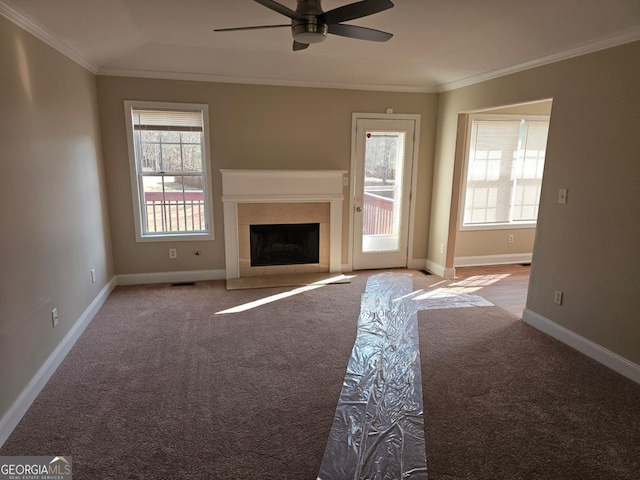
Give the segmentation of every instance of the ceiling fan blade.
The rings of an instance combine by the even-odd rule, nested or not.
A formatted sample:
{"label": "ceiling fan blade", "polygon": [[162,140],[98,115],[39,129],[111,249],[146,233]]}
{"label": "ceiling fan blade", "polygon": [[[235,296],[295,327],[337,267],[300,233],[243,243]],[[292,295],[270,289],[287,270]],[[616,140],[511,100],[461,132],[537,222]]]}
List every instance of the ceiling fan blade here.
{"label": "ceiling fan blade", "polygon": [[346,37],[364,40],[382,42],[388,41],[389,39],[393,37],[393,34],[374,29],[344,24],[330,24],[328,27],[328,33]]}
{"label": "ceiling fan blade", "polygon": [[297,51],[305,49],[309,47],[309,44],[306,44],[298,42],[294,40],[293,45],[293,51]]}
{"label": "ceiling fan blade", "polygon": [[286,27],[291,27],[291,24],[281,24],[277,25],[268,25],[258,26],[238,27],[226,28],[214,29],[215,32],[234,31],[251,30],[264,29],[268,29]]}
{"label": "ceiling fan blade", "polygon": [[268,8],[288,17],[292,19],[300,20],[304,21],[305,17],[293,10],[272,0],[253,0],[256,2]]}
{"label": "ceiling fan blade", "polygon": [[333,9],[326,12],[320,16],[326,23],[330,25],[344,22],[374,14],[388,9],[394,7],[394,4],[389,0],[363,0],[358,2],[357,2]]}

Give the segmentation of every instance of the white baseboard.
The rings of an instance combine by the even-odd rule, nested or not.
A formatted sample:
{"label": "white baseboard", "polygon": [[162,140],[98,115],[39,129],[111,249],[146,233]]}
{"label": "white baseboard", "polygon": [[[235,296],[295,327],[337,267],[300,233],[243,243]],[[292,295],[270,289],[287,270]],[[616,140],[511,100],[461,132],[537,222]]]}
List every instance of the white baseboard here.
{"label": "white baseboard", "polygon": [[462,256],[454,258],[454,266],[457,267],[474,266],[497,265],[508,264],[531,263],[532,259],[532,253],[523,253],[519,254],[502,254],[494,255],[472,256]]}
{"label": "white baseboard", "polygon": [[444,278],[448,278],[452,279],[455,278],[455,268],[449,268],[427,259],[425,263],[426,265],[426,270],[434,274]]}
{"label": "white baseboard", "polygon": [[[426,259],[408,259],[407,264],[408,269],[420,270],[424,270],[426,265]],[[341,264],[341,269],[342,273],[353,272],[353,268],[352,263]]]}
{"label": "white baseboard", "polygon": [[116,284],[115,276],[104,287],[78,319],[70,330],[27,385],[7,412],[0,420],[0,447],[4,444],[47,382],[56,370],[104,303]]}
{"label": "white baseboard", "polygon": [[639,384],[640,384],[640,366],[601,346],[573,332],[530,310],[525,308],[523,312],[523,321],[528,324],[586,355],[622,375]]}
{"label": "white baseboard", "polygon": [[223,268],[218,270],[202,270],[188,271],[166,272],[132,274],[116,275],[116,285],[131,285],[161,283],[171,283],[197,281],[216,280],[222,280],[226,278],[226,274]]}

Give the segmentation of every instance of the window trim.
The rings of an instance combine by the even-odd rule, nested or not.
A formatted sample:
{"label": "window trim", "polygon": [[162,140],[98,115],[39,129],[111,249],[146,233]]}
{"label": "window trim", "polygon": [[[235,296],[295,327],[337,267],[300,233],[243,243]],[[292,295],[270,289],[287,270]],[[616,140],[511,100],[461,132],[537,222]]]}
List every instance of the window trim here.
{"label": "window trim", "polygon": [[463,157],[462,173],[460,185],[460,193],[458,231],[480,231],[503,230],[526,229],[533,229],[537,228],[537,221],[524,221],[512,223],[492,223],[468,225],[464,224],[469,163],[469,152],[471,141],[472,122],[475,120],[511,120],[540,121],[545,121],[550,123],[550,115],[530,115],[478,113],[476,114],[468,114],[467,117],[464,146]]}
{"label": "window trim", "polygon": [[[212,169],[210,151],[209,113],[207,104],[124,100],[125,121],[130,171],[130,181],[136,242],[199,241],[214,240],[213,195],[211,173]],[[138,178],[139,174],[135,153],[135,147],[133,133],[132,108],[178,110],[201,110],[203,117],[203,131],[204,137],[202,157],[202,172],[205,188],[205,212],[206,232],[167,232],[155,234],[144,234],[141,195]]]}

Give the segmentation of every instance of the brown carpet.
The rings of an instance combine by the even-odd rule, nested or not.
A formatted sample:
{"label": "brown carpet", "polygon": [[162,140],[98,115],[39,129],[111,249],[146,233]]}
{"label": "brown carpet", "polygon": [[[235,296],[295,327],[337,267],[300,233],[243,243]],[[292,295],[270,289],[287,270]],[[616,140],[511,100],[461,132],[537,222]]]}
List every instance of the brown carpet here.
{"label": "brown carpet", "polygon": [[[215,315],[220,311],[292,289],[226,291],[224,282],[201,282],[189,287],[135,286],[117,287],[3,447],[0,455],[72,455],[75,479],[314,479],[318,472],[355,335],[360,299],[368,274],[359,274],[350,285],[327,285],[235,314]],[[640,470],[640,387],[537,331],[497,307],[420,311],[419,315],[427,457],[430,479],[636,479]],[[414,289],[427,288],[439,279],[415,272]]]}
{"label": "brown carpet", "polygon": [[419,312],[427,457],[432,479],[567,479],[584,480],[640,479],[640,386],[536,330],[497,307],[485,307]]}

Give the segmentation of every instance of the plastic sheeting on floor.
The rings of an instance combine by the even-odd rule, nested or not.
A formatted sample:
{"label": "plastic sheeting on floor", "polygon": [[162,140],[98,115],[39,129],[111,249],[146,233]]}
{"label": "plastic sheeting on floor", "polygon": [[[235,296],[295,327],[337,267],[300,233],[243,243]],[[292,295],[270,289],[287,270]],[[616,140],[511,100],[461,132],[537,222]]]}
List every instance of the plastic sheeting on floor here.
{"label": "plastic sheeting on floor", "polygon": [[356,340],[349,362],[328,442],[317,480],[379,480],[404,479],[423,480],[427,479],[420,363],[417,322],[417,303],[412,300],[412,274],[383,273],[369,278],[362,299]]}

